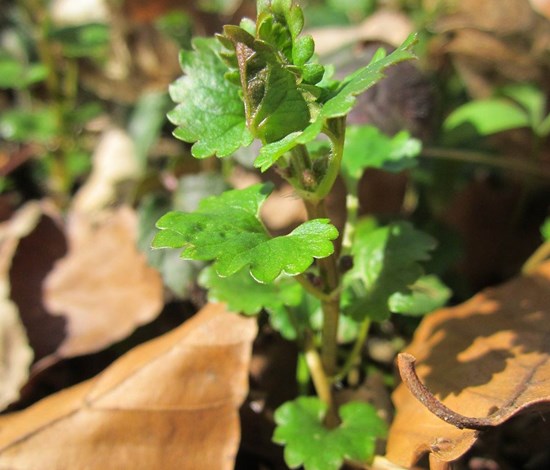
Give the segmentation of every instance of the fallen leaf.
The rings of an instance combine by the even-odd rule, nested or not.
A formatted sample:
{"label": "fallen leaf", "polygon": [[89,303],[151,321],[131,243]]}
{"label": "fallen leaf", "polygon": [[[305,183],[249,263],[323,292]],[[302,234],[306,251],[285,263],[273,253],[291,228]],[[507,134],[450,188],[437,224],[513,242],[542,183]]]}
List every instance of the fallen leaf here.
{"label": "fallen leaf", "polygon": [[[80,78],[83,86],[101,98],[129,105],[134,103],[146,92],[166,90],[169,84],[177,77],[181,70],[178,63],[178,44],[153,24],[155,18],[166,11],[163,7],[166,3],[174,3],[178,0],[151,2],[147,0],[138,0],[137,2],[121,1],[115,5],[108,2],[110,41],[108,56],[100,61],[86,63],[82,68]],[[147,19],[135,14],[125,6],[130,3],[139,3],[152,13]]]}
{"label": "fallen leaf", "polygon": [[[19,318],[17,310],[13,303],[3,298],[0,302],[0,398],[0,410],[5,409],[9,405],[19,399],[19,391],[28,380],[29,370],[33,357],[33,352],[28,343],[28,340],[24,328]],[[7,287],[3,281],[0,289],[3,295]]]}
{"label": "fallen leaf", "polygon": [[122,357],[96,378],[51,396],[23,411],[0,417],[0,468],[110,469],[130,468],[135,469],[233,469],[240,436],[238,410],[246,395],[251,346],[257,330],[255,321],[229,313],[222,304],[210,304],[180,327],[161,337],[137,347]]}
{"label": "fallen leaf", "polygon": [[97,146],[92,158],[93,169],[91,175],[76,195],[72,204],[72,210],[80,212],[93,212],[113,204],[117,200],[123,183],[136,180],[140,174],[140,169],[134,144],[129,135],[124,131],[117,128],[105,131]]}
{"label": "fallen leaf", "polygon": [[448,66],[449,58],[458,71],[471,96],[478,98],[490,96],[496,87],[511,81],[526,81],[544,84],[548,62],[547,52],[550,41],[550,25],[546,18],[536,14],[531,3],[524,0],[468,0],[457,2],[453,0],[424,0],[424,5],[434,17],[433,28],[437,33],[430,47],[431,54],[430,63],[439,63],[444,67]]}
{"label": "fallen leaf", "polygon": [[0,349],[0,397],[0,409],[18,399],[20,389],[27,382],[31,362],[55,351],[63,336],[65,324],[64,319],[50,316],[43,305],[41,297],[41,283],[55,261],[65,254],[66,244],[58,214],[47,201],[38,202],[34,201],[22,206],[11,218],[0,225],[0,314],[1,318]]}
{"label": "fallen leaf", "polygon": [[458,2],[451,0],[442,0],[444,5],[453,12],[441,18],[437,25],[439,30],[444,31],[468,28],[474,28],[481,31],[494,31],[504,36],[529,31],[534,25],[535,19],[529,3],[524,0],[462,0]]}
{"label": "fallen leaf", "polygon": [[137,216],[131,208],[123,206],[117,209],[92,218],[83,214],[73,213],[68,222],[69,253],[54,266],[45,280],[43,287],[44,303],[51,314],[67,318],[66,336],[55,353],[56,358],[73,356],[97,351],[127,336],[138,326],[154,319],[163,307],[163,286],[159,273],[147,265],[145,255],[137,250]]}
{"label": "fallen leaf", "polygon": [[[27,335],[19,317],[17,307],[9,298],[10,285],[9,280],[9,269],[13,255],[17,247],[18,235],[22,235],[25,230],[25,224],[16,224],[12,222],[15,218],[10,222],[2,225],[0,229],[0,411],[19,398],[19,391],[28,379],[29,368],[33,358],[33,352],[28,343]],[[32,208],[23,213],[18,214],[20,223],[23,216],[31,226],[36,220],[35,213],[40,211],[35,204],[36,209]]]}
{"label": "fallen leaf", "polygon": [[405,14],[395,11],[382,9],[374,13],[361,23],[353,26],[335,27],[326,27],[307,30],[313,36],[315,43],[315,49],[318,54],[323,55],[330,54],[343,47],[351,44],[355,44],[366,41],[379,41],[387,43],[395,47],[399,45],[413,32],[414,28],[412,21]]}
{"label": "fallen leaf", "polygon": [[[544,264],[533,276],[516,278],[499,287],[485,290],[461,305],[439,311],[425,318],[417,330],[413,341],[407,351],[418,359],[417,373],[422,383],[448,408],[467,417],[488,418],[491,425],[498,425],[521,412],[537,410],[541,406],[548,406],[550,394],[550,262]],[[459,429],[435,416],[417,400],[402,383],[392,395],[397,411],[388,439],[387,458],[393,462],[408,468],[414,464],[425,454],[431,452],[438,460],[446,462],[455,460],[465,453],[477,441],[480,430]]]}
{"label": "fallen leaf", "polygon": [[550,19],[550,1],[548,0],[530,0],[530,5],[531,3],[532,8],[540,14]]}
{"label": "fallen leaf", "polygon": [[78,7],[70,0],[53,0],[49,6],[51,18],[55,25],[80,25],[93,22],[98,23],[108,23],[108,3],[104,0],[84,0],[80,2]]}

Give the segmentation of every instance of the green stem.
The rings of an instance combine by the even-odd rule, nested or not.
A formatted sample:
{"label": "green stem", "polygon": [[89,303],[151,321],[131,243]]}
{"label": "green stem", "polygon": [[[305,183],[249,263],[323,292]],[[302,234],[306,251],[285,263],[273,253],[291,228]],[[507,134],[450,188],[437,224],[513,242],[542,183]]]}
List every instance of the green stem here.
{"label": "green stem", "polygon": [[339,382],[345,379],[345,378],[356,365],[360,356],[363,346],[367,338],[371,323],[370,319],[367,318],[361,323],[359,332],[353,347],[345,363],[339,372],[331,378],[333,383]]}
{"label": "green stem", "polygon": [[334,299],[334,293],[326,293],[319,289],[311,283],[308,279],[303,273],[294,277],[302,286],[306,291],[318,299],[322,302],[326,302],[330,301]]}
{"label": "green stem", "polygon": [[[332,375],[336,372],[337,350],[337,341],[339,318],[339,307],[340,295],[330,295],[338,291],[339,285],[339,274],[336,260],[337,256],[334,253],[328,257],[317,260],[321,282],[323,287],[322,291],[330,297],[322,302],[323,319],[321,356],[325,371],[328,375]],[[327,217],[323,200],[316,204],[309,201],[305,201],[309,220]]]}
{"label": "green stem", "polygon": [[332,397],[331,384],[325,372],[321,358],[314,344],[313,338],[307,334],[304,343],[304,356],[309,369],[316,392],[321,400],[328,405],[329,409],[333,409],[333,401]]}
{"label": "green stem", "polygon": [[332,145],[332,153],[327,170],[316,190],[315,194],[318,200],[324,199],[330,192],[340,172],[341,162],[343,157],[345,137],[346,122],[345,118],[337,118],[333,119],[328,122],[329,126],[324,131],[331,141]]}

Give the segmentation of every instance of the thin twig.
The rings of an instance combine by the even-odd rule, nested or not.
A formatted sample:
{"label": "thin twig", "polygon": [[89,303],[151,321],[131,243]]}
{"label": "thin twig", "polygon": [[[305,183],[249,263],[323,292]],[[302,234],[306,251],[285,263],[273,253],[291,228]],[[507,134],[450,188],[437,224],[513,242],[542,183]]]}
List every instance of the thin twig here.
{"label": "thin twig", "polygon": [[512,158],[500,158],[479,152],[458,149],[438,148],[428,147],[423,149],[420,156],[427,158],[481,164],[508,171],[524,173],[537,178],[546,179],[550,178],[550,171],[541,165],[537,165],[516,157]]}
{"label": "thin twig", "polygon": [[485,418],[479,418],[467,417],[456,412],[450,409],[435,397],[420,380],[416,372],[415,367],[416,358],[410,354],[406,353],[402,353],[398,355],[398,365],[400,374],[403,381],[412,394],[431,412],[444,421],[460,429],[485,430],[495,426],[501,422],[501,417],[498,411]]}

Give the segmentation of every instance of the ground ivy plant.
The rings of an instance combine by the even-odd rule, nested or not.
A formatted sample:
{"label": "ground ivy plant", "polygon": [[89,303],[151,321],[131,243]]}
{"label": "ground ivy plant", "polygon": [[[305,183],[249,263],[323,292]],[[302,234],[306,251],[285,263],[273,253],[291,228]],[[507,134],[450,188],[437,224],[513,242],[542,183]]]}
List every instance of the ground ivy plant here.
{"label": "ground ivy plant", "polygon": [[[413,58],[414,35],[389,55],[379,50],[370,63],[340,81],[332,78],[331,68],[317,63],[312,36],[301,34],[304,24],[303,10],[290,0],[257,0],[257,21],[246,19],[238,26],[228,25],[214,38],[194,38],[192,50],[180,53],[183,75],[169,89],[176,106],[167,116],[176,125],[175,136],[192,144],[191,152],[195,158],[227,157],[256,140],[262,143],[254,165],[263,172],[272,167],[290,183],[307,208],[308,220],[286,235],[272,237],[259,216],[261,206],[273,190],[272,184],[259,184],[204,199],[194,213],[170,212],[159,219],[152,247],[182,249],[181,258],[211,262],[198,280],[209,291],[209,299],[226,302],[231,309],[249,315],[268,312],[271,323],[287,339],[298,341],[316,396],[304,396],[282,405],[275,413],[276,428],[273,440],[285,446],[285,459],[292,469],[302,465],[308,470],[338,469],[344,461],[369,462],[374,456],[376,439],[384,437],[386,425],[369,403],[349,402],[337,409],[333,390],[356,365],[372,322],[388,319],[391,313],[421,314],[445,303],[449,293],[437,278],[424,275],[422,265],[434,247],[434,240],[403,220],[384,226],[358,218],[358,182],[365,168],[374,167],[396,172],[412,166],[421,146],[405,132],[389,137],[369,126],[346,127],[346,117],[353,107],[357,96],[381,80],[385,69],[399,62]],[[339,174],[347,186],[347,223],[341,235],[326,213],[325,201]]]}

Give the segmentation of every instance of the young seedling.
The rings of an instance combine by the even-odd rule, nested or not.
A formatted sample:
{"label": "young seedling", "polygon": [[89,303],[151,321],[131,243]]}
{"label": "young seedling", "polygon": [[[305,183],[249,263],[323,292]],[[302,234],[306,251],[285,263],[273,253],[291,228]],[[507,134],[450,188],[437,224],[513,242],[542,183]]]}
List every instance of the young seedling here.
{"label": "young seedling", "polygon": [[[304,396],[282,405],[275,413],[275,442],[285,445],[285,458],[291,469],[302,465],[308,470],[338,469],[345,460],[367,462],[373,459],[376,439],[385,436],[386,425],[370,404],[354,401],[336,409],[332,388],[356,365],[372,321],[386,320],[392,312],[421,314],[446,302],[449,293],[435,277],[424,277],[421,265],[435,245],[433,238],[414,229],[407,221],[383,226],[357,217],[357,186],[364,169],[371,166],[396,171],[412,166],[421,146],[404,132],[390,138],[367,126],[346,129],[346,118],[359,95],[383,78],[383,70],[401,61],[413,59],[414,35],[389,55],[380,50],[369,64],[341,80],[331,79],[331,69],[317,63],[312,36],[300,35],[305,21],[300,7],[289,0],[258,0],[256,22],[245,18],[239,26],[229,25],[215,38],[195,38],[192,51],[182,51],[181,62],[184,74],[169,88],[172,99],[178,104],[168,117],[176,125],[175,136],[191,144],[194,158],[227,157],[257,139],[262,145],[254,164],[261,172],[273,167],[290,183],[307,208],[308,220],[286,235],[273,237],[259,218],[260,208],[273,189],[272,184],[260,184],[205,199],[193,213],[170,212],[159,219],[153,248],[182,248],[181,258],[213,262],[201,274],[199,282],[209,290],[209,299],[227,302],[231,309],[252,315],[266,310],[274,327],[286,338],[297,341],[305,359],[317,396]],[[348,188],[348,217],[341,249],[334,248],[339,234],[326,211],[325,201],[340,173]],[[342,273],[343,260],[352,260],[352,267]],[[356,341],[354,345],[341,351],[341,343]],[[340,360],[342,351],[349,353],[347,360]]]}

